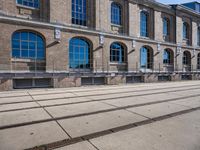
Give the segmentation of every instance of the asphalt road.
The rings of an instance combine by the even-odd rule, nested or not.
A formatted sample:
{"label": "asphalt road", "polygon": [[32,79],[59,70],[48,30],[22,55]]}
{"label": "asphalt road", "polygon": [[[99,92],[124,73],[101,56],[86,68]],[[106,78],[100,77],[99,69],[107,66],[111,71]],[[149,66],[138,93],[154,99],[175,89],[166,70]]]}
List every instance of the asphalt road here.
{"label": "asphalt road", "polygon": [[75,88],[59,89],[48,89],[20,90],[0,93],[0,150],[10,150],[35,149],[82,150],[200,150],[200,81],[188,81],[186,82],[152,83],[146,84],[137,84],[113,86],[96,86]]}

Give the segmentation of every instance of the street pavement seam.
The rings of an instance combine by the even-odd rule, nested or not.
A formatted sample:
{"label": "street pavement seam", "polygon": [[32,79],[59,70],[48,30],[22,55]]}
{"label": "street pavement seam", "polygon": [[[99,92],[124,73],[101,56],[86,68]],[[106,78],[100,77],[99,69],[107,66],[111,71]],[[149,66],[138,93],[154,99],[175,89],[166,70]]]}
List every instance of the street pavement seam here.
{"label": "street pavement seam", "polygon": [[32,97],[29,92],[28,93],[31,97],[34,101],[35,100],[35,101],[40,107],[41,108],[52,118],[52,122],[54,120],[58,125],[65,133],[70,139],[72,138],[67,132],[60,124],[58,121],[58,120],[55,119],[51,114],[52,113],[47,112],[49,111],[44,108],[46,107],[41,106],[40,103],[36,102],[38,101],[36,100]]}
{"label": "street pavement seam", "polygon": [[[89,86],[87,87],[86,88],[85,86],[83,91],[81,90],[76,90],[74,91],[76,92],[85,93],[83,92],[93,91],[97,91],[101,90],[102,91],[113,90],[113,86],[111,90],[110,87],[110,86],[104,88],[103,86],[100,90],[99,88],[97,89],[84,89],[89,87]],[[124,86],[119,88],[120,87],[114,87],[114,89],[124,89],[124,87],[134,88],[138,88],[135,84],[132,86],[131,86],[127,84],[125,85]],[[57,92],[53,93],[55,92],[50,93],[52,94],[59,94],[68,93],[75,92],[73,91],[69,91],[68,89],[70,88],[63,88],[67,90],[65,91]],[[9,98],[16,97],[27,96],[25,93],[24,95],[10,96],[0,96],[0,98]],[[199,86],[200,84],[188,84],[190,85],[186,85],[189,86]],[[142,83],[138,85],[142,85],[139,87],[146,87],[144,86],[148,83]],[[47,94],[30,94],[33,96],[45,95]],[[152,83],[152,87],[154,85],[158,85],[161,83]],[[185,87],[183,86],[174,86],[171,88],[181,87]],[[58,89],[50,89],[53,91],[55,91]],[[178,83],[176,82],[169,82],[172,83]],[[137,90],[140,91],[146,91],[144,90]],[[13,93],[16,91],[12,91]],[[26,91],[26,93],[28,92],[30,91]],[[47,91],[49,91],[48,89]],[[19,92],[18,90],[17,92]],[[1,95],[1,91],[0,93]],[[62,88],[61,89],[62,91]]]}
{"label": "street pavement seam", "polygon": [[[148,119],[152,119],[148,117],[141,114],[135,113],[137,112],[129,111],[129,110],[125,108],[126,109],[121,109],[124,110],[133,114],[135,114],[139,116],[141,116]],[[119,106],[118,106],[104,102],[102,102],[102,103],[112,106],[116,108],[119,108]]]}
{"label": "street pavement seam", "polygon": [[[50,107],[59,106],[66,105],[79,104],[84,103],[97,102],[106,101],[114,99],[124,98],[137,97],[143,96],[154,95],[163,94],[167,93],[174,92],[174,90],[170,91],[172,90],[168,91],[162,92],[149,93],[143,94],[134,95],[122,96],[107,98],[101,99],[95,99],[89,98],[90,100],[76,102],[66,103],[58,104],[48,105],[44,107]],[[0,103],[0,106],[4,105],[13,104],[26,103],[31,102],[35,102],[34,100],[36,100],[32,98],[33,100],[25,101],[21,102],[14,102],[4,103]],[[56,99],[46,100],[48,99],[44,100],[37,100],[38,102],[47,101],[56,100],[69,99],[71,98],[54,98]],[[189,88],[191,89],[186,89],[176,90],[176,92],[185,91],[197,89],[198,88]],[[27,109],[33,109],[30,107],[28,108],[24,108]],[[5,111],[0,111],[0,113],[2,112],[6,112],[7,110]],[[19,109],[16,109],[12,111],[16,111]],[[40,108],[39,106],[37,107],[33,107],[36,108]],[[11,111],[13,110],[9,110],[7,111]],[[72,97],[75,98],[77,97]],[[19,110],[21,110],[20,108]]]}
{"label": "street pavement seam", "polygon": [[[45,146],[47,150],[50,150],[55,148],[59,148],[73,144],[75,144],[81,142],[90,140],[95,138],[100,137],[114,133],[129,129],[145,125],[153,123],[167,119],[171,118],[185,114],[199,110],[200,110],[200,107],[196,107],[198,108],[194,108],[181,111],[173,113],[166,115],[161,116],[150,119],[145,120],[141,121],[118,127],[109,129],[102,131],[86,135],[79,137],[77,137],[74,139],[58,141],[53,143],[46,144],[31,148],[27,149],[28,150],[38,150],[44,148]],[[70,141],[72,140],[73,142]],[[81,139],[83,140],[80,140]],[[58,145],[59,144],[61,145]],[[36,148],[38,149],[35,149]]]}
{"label": "street pavement seam", "polygon": [[[182,97],[176,98],[166,100],[162,100],[151,102],[138,104],[125,106],[119,107],[115,106],[115,108],[108,109],[104,110],[97,111],[85,113],[83,113],[72,115],[59,117],[55,117],[51,116],[51,119],[47,119],[34,121],[30,122],[26,122],[15,124],[10,125],[0,126],[0,130],[16,127],[24,126],[33,124],[37,124],[51,121],[56,121],[60,120],[73,118],[85,116],[97,114],[108,112],[114,111],[127,109],[132,108],[144,106],[155,104],[164,103],[168,102],[173,101],[181,100],[193,97],[199,97],[200,95],[199,93],[198,95],[196,95],[185,97],[186,96]],[[41,106],[42,109],[45,106]]]}
{"label": "street pavement seam", "polygon": [[[130,91],[118,92],[118,94],[121,93],[134,93],[146,91],[154,91],[161,90],[170,89],[170,90],[169,91],[161,92],[157,92],[146,94],[147,95],[158,94],[156,93],[160,94],[163,93],[174,92],[171,89],[175,89],[179,88],[177,89],[182,88],[186,86],[178,86],[176,87],[170,87],[162,88],[148,89],[144,90],[132,91],[132,90]],[[82,95],[78,96],[66,97],[66,96],[59,98],[42,99],[40,99],[36,100],[40,102],[43,101],[47,101],[59,99],[63,99],[78,98],[86,97],[99,96],[114,94],[116,94],[114,91],[113,93],[99,94],[92,94],[86,95],[80,96]],[[34,102],[32,101],[28,100],[30,101],[13,102],[4,103],[0,103],[0,105],[11,104],[23,103]],[[187,89],[175,90],[177,91],[181,91],[199,89],[197,88],[188,88],[189,87],[195,87],[195,86],[199,87],[199,85],[189,85],[191,86],[187,86],[187,88]],[[141,94],[137,95],[129,95],[132,96],[140,96]],[[72,94],[76,93],[74,92],[70,93]],[[107,99],[103,99],[101,100],[105,100]],[[44,94],[47,95],[49,94]],[[117,97],[120,98],[122,97]]]}
{"label": "street pavement seam", "polygon": [[90,140],[87,140],[90,144],[91,145],[97,150],[101,150],[93,144]]}

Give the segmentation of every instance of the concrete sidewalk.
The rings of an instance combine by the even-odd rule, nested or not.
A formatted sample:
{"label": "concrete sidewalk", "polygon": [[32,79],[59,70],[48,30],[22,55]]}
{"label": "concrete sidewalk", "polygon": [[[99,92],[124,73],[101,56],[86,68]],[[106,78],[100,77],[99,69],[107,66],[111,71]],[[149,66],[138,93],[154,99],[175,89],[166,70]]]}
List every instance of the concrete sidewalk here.
{"label": "concrete sidewalk", "polygon": [[0,93],[0,149],[5,150],[18,150],[32,148],[38,146],[50,149],[59,148],[57,149],[78,150],[136,150],[140,149],[157,150],[200,150],[200,145],[198,141],[200,141],[200,81],[177,82],[145,84],[114,86],[86,87],[66,89],[52,89],[30,90],[25,90],[6,92]]}

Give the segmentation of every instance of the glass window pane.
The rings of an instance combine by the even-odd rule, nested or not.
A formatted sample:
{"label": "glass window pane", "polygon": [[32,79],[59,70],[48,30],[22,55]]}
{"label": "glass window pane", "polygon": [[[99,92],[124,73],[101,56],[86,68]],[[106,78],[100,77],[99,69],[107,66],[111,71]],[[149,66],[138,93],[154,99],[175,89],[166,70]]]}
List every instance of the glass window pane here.
{"label": "glass window pane", "polygon": [[25,40],[28,41],[28,32],[22,32],[21,35],[21,40]]}
{"label": "glass window pane", "polygon": [[86,0],[72,0],[72,15],[71,13],[72,17],[72,23],[75,24],[79,25],[86,26],[86,14],[87,16],[86,11],[87,13],[86,8]]}
{"label": "glass window pane", "polygon": [[69,54],[70,60],[70,68],[87,68],[90,66],[86,64],[90,63],[89,62],[89,52],[90,52],[88,43],[84,40],[77,38],[73,38],[75,39],[71,39],[69,49],[70,47],[70,56]]}
{"label": "glass window pane", "polygon": [[21,48],[23,49],[27,49],[28,51],[28,42],[21,42]]}
{"label": "glass window pane", "polygon": [[39,4],[40,0],[17,0],[17,4],[23,5],[26,6],[35,8],[39,8]]}
{"label": "glass window pane", "polygon": [[32,41],[36,41],[37,39],[37,35],[33,33],[29,33],[29,40]]}
{"label": "glass window pane", "polygon": [[113,43],[110,47],[110,61],[112,62],[116,62],[120,63],[124,62],[124,59],[122,58],[124,55],[124,49],[122,45],[118,43]]}
{"label": "glass window pane", "polygon": [[14,40],[13,39],[12,44],[13,49],[20,49],[20,44],[19,40]]}
{"label": "glass window pane", "polygon": [[121,25],[121,6],[116,3],[113,2],[111,6],[111,23],[119,25]]}
{"label": "glass window pane", "polygon": [[20,57],[20,50],[16,49],[18,50],[14,49],[12,51],[12,57],[15,57],[13,58],[18,57],[16,58]]}
{"label": "glass window pane", "polygon": [[22,50],[21,52],[21,56],[25,58],[28,58],[28,50]]}
{"label": "glass window pane", "polygon": [[20,38],[20,33],[16,32],[15,34],[14,32],[12,39],[19,40]]}
{"label": "glass window pane", "polygon": [[[45,57],[45,47],[44,42],[42,38],[42,37],[37,34],[30,32],[26,32],[22,31],[24,32],[17,32],[13,34],[12,45],[13,56],[17,55],[18,57],[23,58],[29,58],[31,59],[36,57],[36,59],[40,59]],[[16,52],[17,49],[20,52]],[[36,53],[38,53],[37,57],[36,54]],[[40,58],[37,58],[38,57]]]}
{"label": "glass window pane", "polygon": [[148,35],[148,14],[145,12],[141,12],[141,22],[140,20],[141,24],[140,22],[140,28],[141,36],[147,37]]}
{"label": "glass window pane", "polygon": [[35,58],[36,54],[35,56],[36,52],[31,50],[29,52],[29,57],[31,58]]}

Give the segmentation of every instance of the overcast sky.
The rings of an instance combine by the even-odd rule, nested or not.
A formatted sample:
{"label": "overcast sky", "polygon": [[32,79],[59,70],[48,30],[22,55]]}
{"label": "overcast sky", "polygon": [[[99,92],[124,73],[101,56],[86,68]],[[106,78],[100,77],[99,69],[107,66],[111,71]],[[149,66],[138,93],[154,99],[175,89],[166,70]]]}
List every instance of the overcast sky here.
{"label": "overcast sky", "polygon": [[[166,4],[177,4],[190,2],[196,1],[194,0],[157,0],[158,2]],[[198,1],[200,1],[200,0],[195,0]]]}

